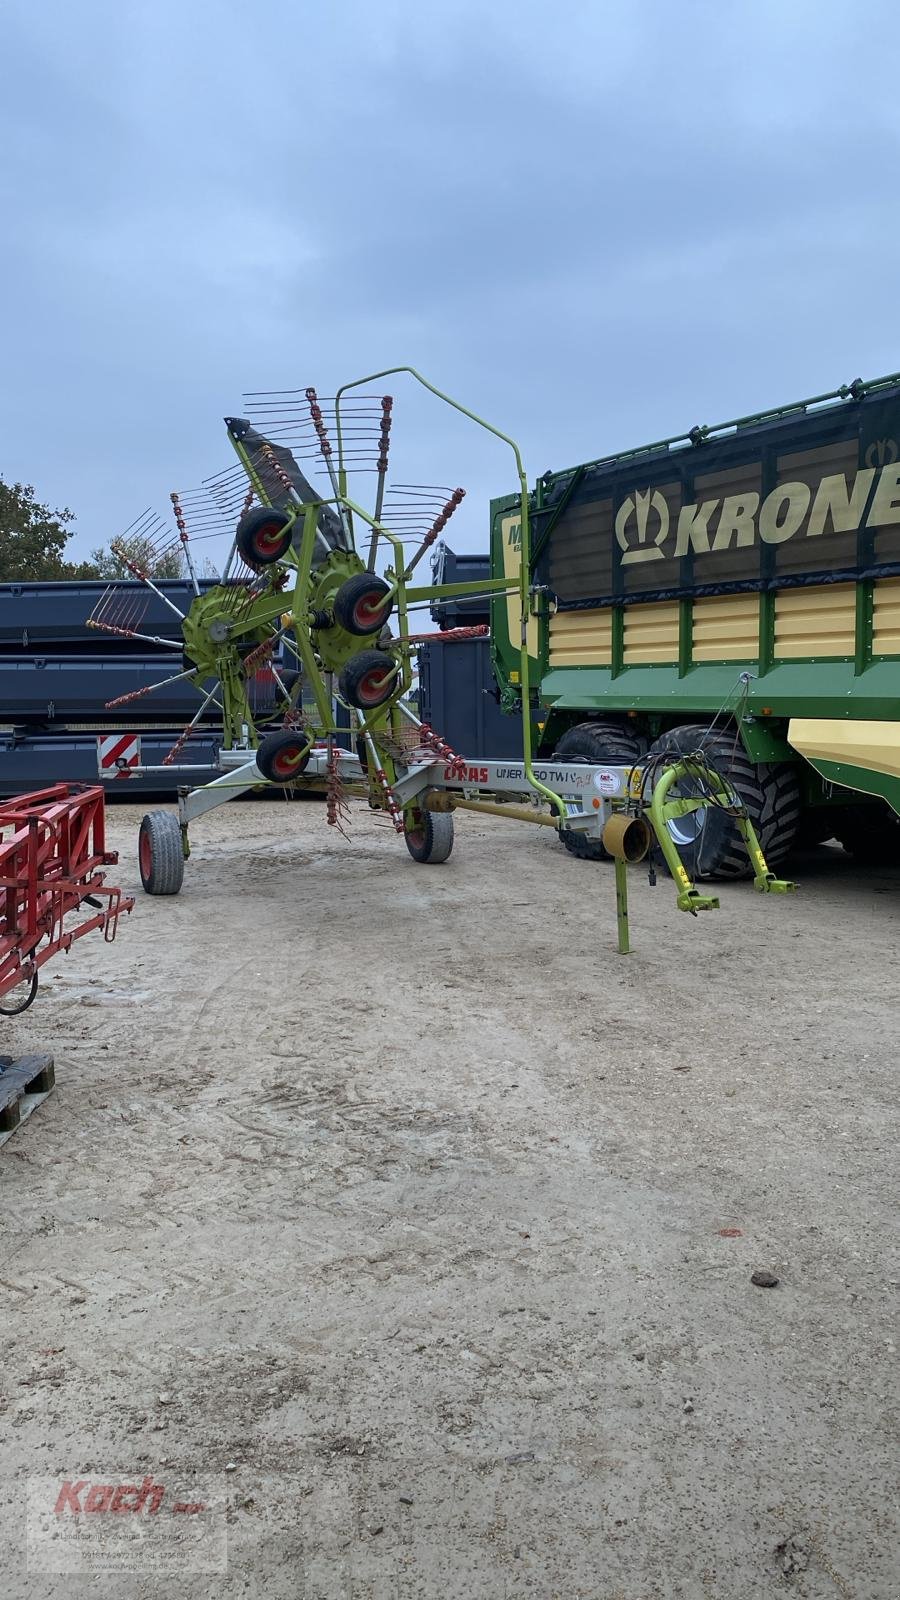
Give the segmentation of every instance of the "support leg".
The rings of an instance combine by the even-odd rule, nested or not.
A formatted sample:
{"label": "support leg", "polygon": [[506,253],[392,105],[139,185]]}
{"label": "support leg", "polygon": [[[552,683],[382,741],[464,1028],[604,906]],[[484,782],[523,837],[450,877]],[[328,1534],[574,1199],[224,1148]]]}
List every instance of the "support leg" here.
{"label": "support leg", "polygon": [[618,954],[630,954],[628,902],[627,864],[623,859],[615,858],[615,869],[618,945]]}

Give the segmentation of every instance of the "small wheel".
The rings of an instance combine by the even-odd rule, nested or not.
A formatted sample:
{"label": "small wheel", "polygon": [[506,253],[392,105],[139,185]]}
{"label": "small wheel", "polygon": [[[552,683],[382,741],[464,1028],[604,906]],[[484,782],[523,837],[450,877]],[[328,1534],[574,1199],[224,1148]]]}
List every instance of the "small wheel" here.
{"label": "small wheel", "polygon": [[376,650],[367,650],[357,654],[350,659],[340,673],[339,684],[341,696],[351,705],[363,710],[371,710],[390,700],[396,690],[399,666],[389,654]]}
{"label": "small wheel", "polygon": [[246,512],[239,522],[236,535],[237,550],[249,566],[256,568],[267,566],[282,559],[291,545],[293,534],[293,521],[287,513],[270,507],[257,507]]}
{"label": "small wheel", "polygon": [[380,633],[391,613],[393,606],[393,595],[387,582],[381,577],[371,573],[361,573],[353,576],[344,582],[334,597],[333,608],[335,622],[346,631],[356,636],[363,636]]}
{"label": "small wheel", "polygon": [[441,864],[449,858],[453,847],[454,837],[453,816],[449,813],[417,810],[408,815],[410,824],[404,834],[406,845],[414,861],[424,864]]}
{"label": "small wheel", "polygon": [[261,774],[270,781],[277,784],[289,783],[301,775],[309,762],[311,751],[311,739],[309,734],[301,730],[281,730],[268,734],[261,742],[256,752],[256,764]]}
{"label": "small wheel", "polygon": [[181,889],[184,875],[184,857],[181,828],[176,816],[169,811],[157,810],[145,815],[140,823],[138,850],[140,874],[145,892],[151,895],[177,895]]}

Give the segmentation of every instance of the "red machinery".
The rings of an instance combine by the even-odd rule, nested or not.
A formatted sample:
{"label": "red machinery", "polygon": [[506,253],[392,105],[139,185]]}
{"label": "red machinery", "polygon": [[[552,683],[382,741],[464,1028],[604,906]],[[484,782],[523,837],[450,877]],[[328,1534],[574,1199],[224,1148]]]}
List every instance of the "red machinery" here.
{"label": "red machinery", "polygon": [[[104,881],[103,868],[118,863],[118,854],[106,850],[103,788],[59,784],[0,803],[0,998],[26,983],[30,987],[24,1000],[10,1009],[0,1006],[1,1014],[15,1015],[28,1008],[37,993],[39,968],[60,951],[67,951],[74,941],[93,929],[102,929],[107,943],[115,937],[120,912],[130,912],[135,901]],[[66,923],[81,906],[88,906],[94,914]]]}

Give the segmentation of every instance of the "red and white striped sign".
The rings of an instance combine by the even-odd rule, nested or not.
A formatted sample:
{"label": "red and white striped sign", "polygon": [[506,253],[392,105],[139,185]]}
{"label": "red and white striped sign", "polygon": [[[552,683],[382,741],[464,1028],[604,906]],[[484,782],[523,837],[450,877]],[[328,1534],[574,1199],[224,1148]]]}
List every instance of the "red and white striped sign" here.
{"label": "red and white striped sign", "polygon": [[97,737],[98,759],[98,769],[101,777],[112,777],[126,779],[132,775],[131,769],[140,767],[140,735],[116,733],[116,734]]}

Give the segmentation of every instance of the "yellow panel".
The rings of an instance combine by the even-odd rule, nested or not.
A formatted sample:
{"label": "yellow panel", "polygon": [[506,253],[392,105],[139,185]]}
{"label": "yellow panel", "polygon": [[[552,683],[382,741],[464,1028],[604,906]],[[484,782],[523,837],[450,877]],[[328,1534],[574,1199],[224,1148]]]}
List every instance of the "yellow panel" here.
{"label": "yellow panel", "polygon": [[875,583],[873,595],[873,630],[872,649],[874,655],[889,655],[900,654],[900,578],[883,579]]}
{"label": "yellow panel", "polygon": [[624,645],[623,660],[626,665],[638,663],[678,662],[679,607],[677,602],[660,602],[627,606],[624,612]]}
{"label": "yellow panel", "polygon": [[759,596],[755,593],[696,599],[693,606],[692,661],[755,660],[758,656]]}
{"label": "yellow panel", "polygon": [[589,610],[559,612],[551,618],[549,632],[549,663],[551,667],[608,665],[611,661],[611,627],[612,613],[608,607]]}
{"label": "yellow panel", "polygon": [[846,719],[790,719],[788,730],[788,741],[799,753],[814,763],[818,760],[859,767],[900,779],[900,726],[897,722],[853,721]]}
{"label": "yellow panel", "polygon": [[[504,577],[518,582],[520,572],[521,530],[521,512],[517,510],[503,517],[499,531],[502,553]],[[507,620],[509,641],[514,650],[519,646],[521,634],[521,602],[518,592],[511,592],[507,598]],[[526,646],[530,656],[537,657],[539,648],[539,628],[537,616],[529,616],[526,626]]]}
{"label": "yellow panel", "polygon": [[775,657],[779,659],[852,656],[855,648],[855,621],[856,587],[852,583],[781,591],[775,597]]}

